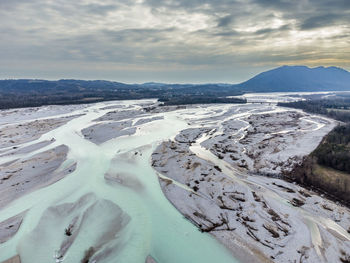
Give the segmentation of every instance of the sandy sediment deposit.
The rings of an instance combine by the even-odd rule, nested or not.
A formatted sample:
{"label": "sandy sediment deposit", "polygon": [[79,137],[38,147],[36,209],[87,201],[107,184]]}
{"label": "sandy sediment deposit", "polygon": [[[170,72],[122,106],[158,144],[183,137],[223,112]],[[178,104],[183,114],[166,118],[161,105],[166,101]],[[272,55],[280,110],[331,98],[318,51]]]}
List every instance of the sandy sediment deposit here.
{"label": "sandy sediment deposit", "polygon": [[5,242],[14,236],[17,232],[23,220],[23,218],[25,214],[25,212],[20,214],[19,214],[8,219],[2,222],[0,222],[0,244]]}
{"label": "sandy sediment deposit", "polygon": [[[35,262],[36,258],[44,259],[48,262],[52,262],[52,254],[44,252],[43,248],[49,244],[57,249],[53,255],[57,262],[64,261],[67,253],[71,250],[73,251],[71,260],[77,262],[99,262],[108,259],[115,258],[119,251],[123,246],[123,240],[114,238],[117,236],[123,236],[122,232],[130,220],[130,217],[111,201],[97,198],[94,194],[90,193],[83,196],[74,203],[65,203],[47,208],[40,219],[37,226],[23,238],[18,249],[21,255],[23,262]],[[78,246],[80,240],[88,241],[85,247]],[[32,251],[38,251],[34,255]],[[35,239],[37,242],[30,242]],[[96,217],[98,214],[103,216]]]}
{"label": "sandy sediment deposit", "polygon": [[48,119],[43,119],[37,120],[21,123],[12,124],[8,124],[0,126],[0,149],[8,147],[16,147],[21,144],[38,139],[42,135],[62,125],[63,125],[77,116],[69,116],[65,117]]}
{"label": "sandy sediment deposit", "polygon": [[72,112],[80,110],[82,111],[89,106],[87,104],[81,104],[77,105],[51,105],[39,107],[24,108],[20,108],[4,110],[0,110],[0,125],[6,124],[10,124],[16,122],[20,123],[26,122],[31,120],[42,119],[47,119],[53,117],[57,118],[58,116],[62,117],[71,115]]}
{"label": "sandy sediment deposit", "polygon": [[136,132],[136,128],[135,127],[131,127],[132,125],[132,121],[122,121],[118,122],[106,123],[96,124],[82,130],[82,134],[83,134],[85,138],[93,142],[93,143],[100,144],[105,142],[109,140],[120,136],[131,135],[135,133]]}
{"label": "sandy sediment deposit", "polygon": [[94,120],[95,122],[108,121],[118,121],[135,118],[136,117],[144,116],[148,115],[141,109],[143,108],[135,109],[133,108],[129,109],[125,109],[123,108],[119,110],[110,111],[108,112],[104,115]]}
{"label": "sandy sediment deposit", "polygon": [[105,110],[114,109],[113,111],[109,111],[102,116],[93,120],[93,123],[97,123],[86,128],[81,131],[84,137],[92,142],[96,144],[101,144],[112,139],[122,136],[131,135],[135,134],[138,126],[151,122],[158,120],[162,120],[164,116],[160,116],[148,117],[151,115],[145,111],[141,106],[136,109],[131,107],[130,109],[122,105],[117,105],[115,106],[111,106],[100,108]]}
{"label": "sandy sediment deposit", "polygon": [[306,155],[316,148],[324,136],[336,125],[335,121],[321,117],[313,116],[300,112],[294,111],[288,111],[276,112],[272,111],[267,113],[258,113],[229,120],[222,122],[221,131],[202,143],[204,147],[211,150],[215,155],[233,165],[248,170],[246,171],[262,174],[279,176],[283,171],[288,171]]}
{"label": "sandy sediment deposit", "polygon": [[164,193],[177,209],[203,232],[208,232],[229,248],[237,258],[243,262],[335,262],[348,259],[350,252],[350,210],[301,187],[276,178],[258,175],[258,173],[278,176],[282,170],[288,169],[303,156],[311,152],[327,132],[336,124],[331,120],[305,114],[300,112],[264,106],[254,111],[247,105],[232,111],[235,107],[225,110],[231,114],[222,113],[218,115],[214,113],[209,117],[199,117],[191,120],[197,127],[184,130],[172,140],[162,143],[152,155],[152,165],[160,174],[160,183]]}
{"label": "sandy sediment deposit", "polygon": [[39,150],[39,149],[44,147],[47,146],[55,141],[55,139],[51,139],[51,140],[40,141],[40,142],[21,147],[12,147],[9,149],[3,151],[4,153],[0,150],[0,157],[10,156],[15,155],[21,155],[33,152]]}
{"label": "sandy sediment deposit", "polygon": [[165,119],[164,118],[163,116],[155,116],[157,117],[146,118],[142,118],[137,120],[134,124],[136,126],[151,122],[153,121]]}
{"label": "sandy sediment deposit", "polygon": [[19,159],[9,163],[0,164],[0,208],[6,206],[12,201],[32,191],[51,184],[61,179],[68,174],[73,172],[75,168],[75,164],[72,164],[58,171],[57,170],[66,159],[68,151],[68,147],[63,145],[54,148],[34,155],[27,158]]}

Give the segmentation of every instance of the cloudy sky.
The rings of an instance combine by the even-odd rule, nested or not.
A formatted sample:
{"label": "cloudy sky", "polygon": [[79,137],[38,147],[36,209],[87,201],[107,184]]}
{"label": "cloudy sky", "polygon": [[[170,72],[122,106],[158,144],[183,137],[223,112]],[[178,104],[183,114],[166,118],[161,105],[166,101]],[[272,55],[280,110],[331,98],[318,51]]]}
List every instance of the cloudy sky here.
{"label": "cloudy sky", "polygon": [[242,81],[262,71],[282,65],[337,66],[350,70],[350,0],[154,0],[0,0],[0,78],[39,78],[52,79],[67,78],[116,80],[131,83],[154,81],[183,83],[224,82],[234,83]]}

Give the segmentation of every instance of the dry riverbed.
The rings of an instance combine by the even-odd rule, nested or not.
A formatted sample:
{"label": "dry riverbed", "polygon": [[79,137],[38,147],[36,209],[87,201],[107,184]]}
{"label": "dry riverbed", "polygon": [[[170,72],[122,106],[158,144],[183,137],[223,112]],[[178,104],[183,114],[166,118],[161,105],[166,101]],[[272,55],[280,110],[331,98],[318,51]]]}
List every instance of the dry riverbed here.
{"label": "dry riverbed", "polygon": [[58,127],[63,125],[77,116],[67,116],[67,117],[47,119],[41,119],[22,123],[12,124],[8,124],[0,126],[0,150],[4,148],[12,147],[12,149],[16,149],[18,145],[32,141],[38,139],[42,135]]}
{"label": "dry riverbed", "polygon": [[[287,171],[305,155],[311,152],[323,137],[336,123],[330,120],[267,104],[225,105],[196,105],[159,107],[155,100],[109,102],[76,106],[52,106],[2,111],[0,128],[0,263],[92,262],[105,263],[115,262],[115,258],[127,263],[180,262],[242,262],[346,262],[350,256],[350,210],[300,186],[277,179],[283,171]],[[212,235],[216,240],[198,230]]]}
{"label": "dry riverbed", "polygon": [[[161,188],[171,203],[203,232],[209,232],[225,245],[243,262],[346,262],[350,253],[350,210],[301,187],[276,178],[284,170],[288,170],[305,155],[311,152],[318,144],[324,135],[336,124],[331,120],[290,110],[265,108],[266,112],[262,111],[251,111],[247,108],[228,117],[224,114],[218,115],[208,118],[200,118],[195,121],[197,127],[184,130],[173,139],[162,143],[152,155],[152,165],[159,172]],[[268,177],[261,175],[274,175]]]}

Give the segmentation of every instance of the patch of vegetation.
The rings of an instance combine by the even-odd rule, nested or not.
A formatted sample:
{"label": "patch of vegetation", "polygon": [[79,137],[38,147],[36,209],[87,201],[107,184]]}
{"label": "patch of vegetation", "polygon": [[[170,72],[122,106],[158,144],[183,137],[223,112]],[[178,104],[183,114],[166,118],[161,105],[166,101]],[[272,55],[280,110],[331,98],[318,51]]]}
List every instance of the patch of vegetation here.
{"label": "patch of vegetation", "polygon": [[316,149],[312,154],[317,160],[317,164],[325,166],[330,167],[337,170],[346,172],[350,174],[350,124],[345,125],[340,125],[335,128],[325,137],[320,145]]}
{"label": "patch of vegetation", "polygon": [[340,125],[336,127],[327,135],[326,135],[321,143],[309,156],[305,157],[302,164],[295,167],[293,171],[289,174],[287,176],[298,182],[321,190],[325,192],[333,198],[337,199],[344,202],[348,205],[350,204],[350,199],[349,195],[350,191],[350,123],[345,125]]}
{"label": "patch of vegetation", "polygon": [[310,113],[320,114],[346,123],[334,128],[329,134],[325,136],[320,144],[309,156],[305,157],[301,165],[297,165],[292,172],[287,174],[287,177],[304,185],[313,187],[326,193],[331,197],[344,202],[348,205],[350,204],[350,199],[349,195],[350,191],[350,105],[350,98],[348,93],[339,94],[333,99],[324,99],[310,100],[287,103],[278,103],[279,106],[298,108]]}
{"label": "patch of vegetation", "polygon": [[173,105],[197,104],[201,104],[220,103],[236,103],[234,104],[241,103],[247,103],[246,99],[234,98],[217,97],[213,96],[205,96],[202,95],[198,96],[182,96],[162,97],[158,100],[163,103],[164,106]]}
{"label": "patch of vegetation", "polygon": [[305,111],[305,112],[324,115],[331,118],[344,122],[350,122],[350,98],[345,96],[342,98],[332,99],[312,100],[300,101],[284,103],[278,103],[278,106],[280,106],[301,109]]}
{"label": "patch of vegetation", "polygon": [[350,175],[347,173],[339,171],[329,167],[319,165],[317,162],[317,158],[311,155],[304,158],[303,162],[299,165],[295,166],[293,170],[285,175],[288,178],[294,182],[297,182],[304,186],[308,187],[326,194],[330,198],[334,200],[340,201],[346,205],[350,207]]}

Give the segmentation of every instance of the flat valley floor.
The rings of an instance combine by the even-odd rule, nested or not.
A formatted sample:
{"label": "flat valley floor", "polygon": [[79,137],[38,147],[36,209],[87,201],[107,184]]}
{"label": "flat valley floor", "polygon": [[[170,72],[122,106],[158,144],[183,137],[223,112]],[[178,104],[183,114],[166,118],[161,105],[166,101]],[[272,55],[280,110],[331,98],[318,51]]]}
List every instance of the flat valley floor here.
{"label": "flat valley floor", "polygon": [[[337,123],[329,119],[275,106],[277,96],[273,94],[274,102],[238,104],[220,104],[159,107],[155,100],[118,101],[69,106],[50,106],[0,111],[0,262],[46,262],[125,262],[129,263],[152,262],[164,263],[197,262],[344,262],[350,258],[350,209],[294,184],[279,179],[282,173],[288,171],[306,155],[316,148],[322,139]],[[284,93],[279,100],[287,99]]]}

